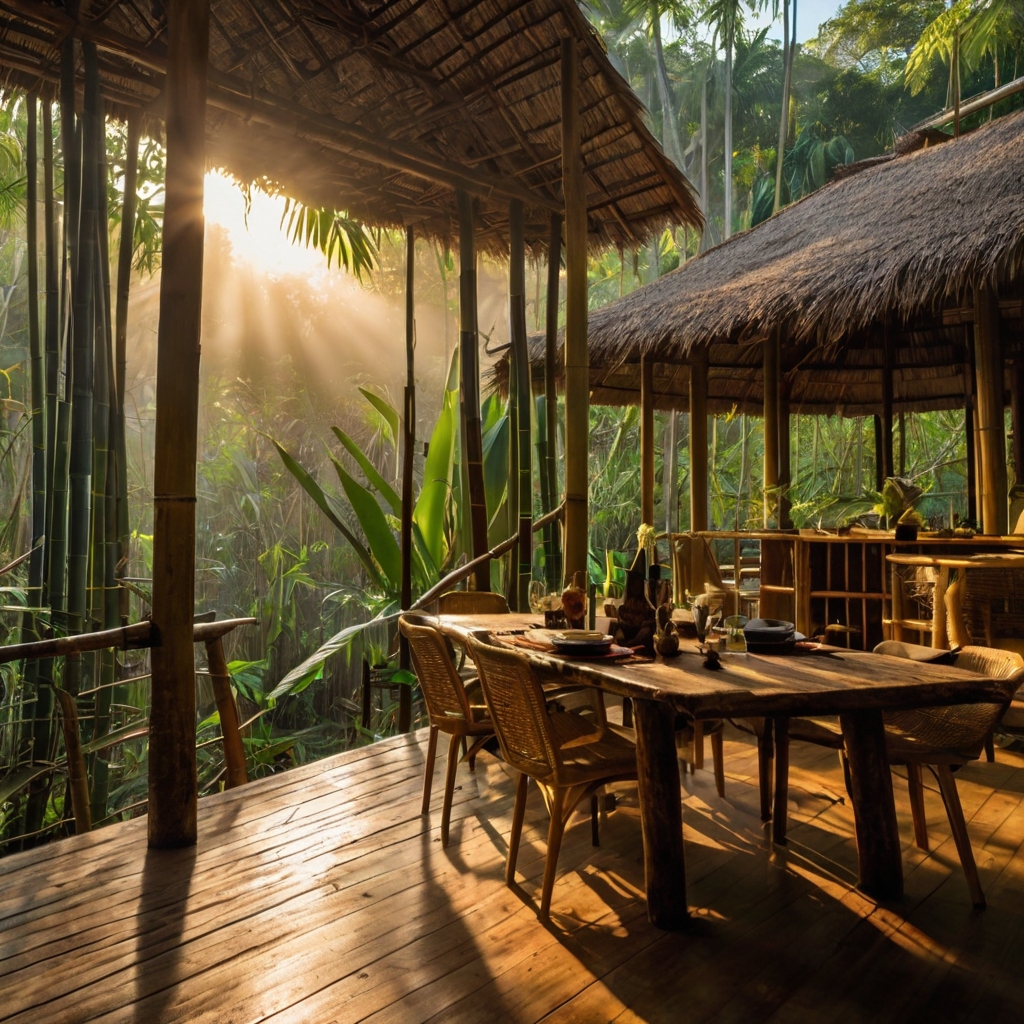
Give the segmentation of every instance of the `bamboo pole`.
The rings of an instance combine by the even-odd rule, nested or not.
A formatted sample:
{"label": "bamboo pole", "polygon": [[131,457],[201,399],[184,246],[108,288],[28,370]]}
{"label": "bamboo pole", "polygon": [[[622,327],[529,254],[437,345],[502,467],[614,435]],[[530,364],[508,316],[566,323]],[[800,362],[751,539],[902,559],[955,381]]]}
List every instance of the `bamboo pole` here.
{"label": "bamboo pole", "polygon": [[[557,440],[558,410],[556,384],[557,362],[557,343],[563,222],[560,214],[552,213],[550,217],[546,298],[546,321],[544,382],[546,457],[542,472],[546,481],[548,497],[547,513],[559,494],[557,467]],[[559,524],[553,523],[548,527],[545,539],[545,559],[548,586],[554,591],[562,581],[561,560],[562,547]]]}
{"label": "bamboo pole", "polygon": [[[129,113],[126,147],[126,158],[118,258],[115,316],[115,367],[113,420],[115,431],[114,442],[117,468],[115,517],[117,533],[117,556],[118,574],[125,575],[129,554],[130,529],[127,490],[127,453],[125,416],[124,412],[126,387],[128,313],[134,244],[134,234],[137,204],[137,183],[138,151],[141,133],[141,115],[137,110]],[[119,588],[120,604],[119,611],[122,621],[127,621],[129,593],[126,588]]]}
{"label": "bamboo pole", "polygon": [[781,526],[779,519],[780,455],[779,421],[780,355],[780,332],[774,328],[763,344],[763,425],[764,447],[764,527]]}
{"label": "bamboo pole", "polygon": [[[789,529],[792,525],[790,510],[791,506],[790,490],[792,485],[791,456],[791,421],[788,382],[782,382],[779,389],[778,411],[779,479],[778,512],[778,524],[781,529]],[[799,433],[796,441],[799,445]]]}
{"label": "bamboo pole", "polygon": [[894,475],[893,403],[894,399],[894,354],[890,340],[888,324],[886,324],[883,334],[882,404],[881,425],[882,482]]}
{"label": "bamboo pole", "polygon": [[679,415],[677,410],[673,410],[668,414],[663,458],[664,470],[663,492],[664,498],[666,532],[670,534],[678,532],[678,425]]}
{"label": "bamboo pole", "polygon": [[[404,392],[401,518],[400,534],[401,550],[401,608],[409,609],[412,599],[412,556],[413,542],[412,529],[414,494],[415,431],[416,427],[415,393],[415,234],[412,225],[406,228],[406,275],[405,332],[406,382]],[[411,722],[411,693],[408,699],[400,700],[399,719],[399,732],[407,731]],[[404,636],[399,637],[400,668],[408,669],[410,662],[408,643]],[[400,697],[404,696],[409,687],[402,687]],[[409,722],[404,722],[407,703]]]}
{"label": "bamboo pole", "polygon": [[692,354],[690,364],[689,395],[690,522],[690,531],[699,532],[708,530],[708,451],[707,418],[708,376],[708,353],[706,348],[700,348]]}
{"label": "bamboo pole", "polygon": [[565,365],[565,539],[563,575],[570,582],[578,571],[586,575],[588,565],[589,401],[589,353],[587,343],[587,201],[583,174],[579,104],[579,69],[576,38],[571,36],[561,39],[562,175],[565,212],[566,318],[564,339]]}
{"label": "bamboo pole", "polygon": [[150,847],[181,847],[197,842],[197,793],[195,739],[195,671],[192,632],[195,550],[195,485],[203,255],[203,178],[205,170],[205,100],[209,42],[209,0],[170,0],[168,18],[168,70],[166,84],[166,182],[157,366],[155,467],[154,471],[153,624],[160,642],[152,654],[152,706],[150,725],[148,834]]}
{"label": "bamboo pole", "polygon": [[655,456],[654,427],[653,362],[647,354],[641,356],[640,425],[640,489],[641,523],[654,526]]}
{"label": "bamboo pole", "polygon": [[[1014,364],[1012,370],[1011,405],[1011,420],[1013,436],[1013,460],[1015,480],[1015,485],[1024,486],[1024,362],[1019,359]],[[1009,524],[1011,528],[1016,524]]]}
{"label": "bamboo pole", "polygon": [[[462,455],[468,480],[472,549],[474,558],[486,552],[488,516],[484,486],[481,411],[480,405],[477,308],[477,281],[473,202],[468,193],[459,191],[458,196],[460,240],[460,382],[463,435]],[[476,590],[486,591],[490,589],[490,568],[485,565],[476,573]]]}
{"label": "bamboo pole", "polygon": [[520,611],[529,610],[529,591],[533,565],[532,521],[533,517],[533,481],[532,474],[530,365],[527,336],[526,315],[525,248],[523,204],[517,200],[510,203],[510,272],[509,283],[512,360],[516,366],[516,404],[518,435],[514,442],[518,445],[518,479],[517,483],[518,505],[518,583],[517,606]]}
{"label": "bamboo pole", "polygon": [[1008,525],[1004,406],[1004,364],[1001,342],[998,297],[990,287],[982,286],[975,290],[975,317],[974,321],[977,387],[977,449],[980,456],[980,504],[982,533],[994,535],[1005,535]]}
{"label": "bamboo pole", "polygon": [[244,746],[239,726],[239,714],[231,686],[231,680],[223,648],[222,638],[218,637],[205,643],[209,673],[220,720],[226,775],[226,789],[235,788],[248,782]]}

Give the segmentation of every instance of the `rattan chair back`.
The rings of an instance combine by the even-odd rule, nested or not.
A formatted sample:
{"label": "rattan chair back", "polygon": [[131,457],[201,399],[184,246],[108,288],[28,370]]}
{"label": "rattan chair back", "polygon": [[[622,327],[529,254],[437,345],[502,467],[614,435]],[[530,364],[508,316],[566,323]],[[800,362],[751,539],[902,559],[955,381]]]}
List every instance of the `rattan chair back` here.
{"label": "rattan chair back", "polygon": [[1019,569],[973,567],[962,572],[961,602],[964,622],[972,644],[996,647],[1000,639],[1024,639],[1024,572]]}
{"label": "rattan chair back", "polygon": [[477,668],[483,693],[504,758],[513,768],[542,782],[557,782],[561,762],[553,739],[544,696],[540,682],[527,659],[519,653],[470,639],[468,647]]}
{"label": "rattan chair back", "polygon": [[508,614],[510,609],[504,597],[496,593],[484,591],[461,591],[455,590],[438,597],[438,614],[443,615],[498,614]]}
{"label": "rattan chair back", "polygon": [[431,723],[447,733],[454,723],[471,721],[471,713],[465,688],[452,660],[444,637],[425,619],[403,614],[399,622],[399,628],[409,644],[411,658]]}

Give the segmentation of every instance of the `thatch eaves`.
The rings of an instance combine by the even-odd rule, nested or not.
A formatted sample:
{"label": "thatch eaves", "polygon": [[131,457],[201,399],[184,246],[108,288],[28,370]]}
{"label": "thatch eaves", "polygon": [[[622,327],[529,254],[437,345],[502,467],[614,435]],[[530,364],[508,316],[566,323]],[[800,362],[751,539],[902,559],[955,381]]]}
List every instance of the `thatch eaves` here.
{"label": "thatch eaves", "polygon": [[[481,244],[495,252],[505,248],[509,199],[524,200],[531,245],[539,249],[548,235],[548,213],[562,208],[560,142],[560,39],[571,34],[579,40],[584,161],[591,241],[596,245],[633,245],[670,223],[698,224],[701,216],[689,184],[665,156],[645,124],[643,106],[610,63],[600,41],[572,0],[476,0],[456,5],[449,0],[212,0],[207,131],[209,161],[244,180],[260,182],[312,205],[344,208],[372,225],[418,225],[427,235],[447,239],[457,236],[454,188],[462,187],[478,196]],[[58,75],[60,41],[69,32],[98,44],[103,93],[120,112],[135,106],[159,117],[166,52],[166,5],[158,0],[82,0],[74,17],[56,0],[5,0],[0,6],[0,67],[21,86],[50,88]]]}

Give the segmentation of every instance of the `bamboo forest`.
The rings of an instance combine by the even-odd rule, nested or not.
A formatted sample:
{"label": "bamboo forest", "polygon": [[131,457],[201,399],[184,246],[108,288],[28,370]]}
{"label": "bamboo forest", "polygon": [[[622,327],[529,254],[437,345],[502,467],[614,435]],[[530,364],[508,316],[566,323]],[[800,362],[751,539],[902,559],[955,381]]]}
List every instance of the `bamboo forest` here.
{"label": "bamboo forest", "polygon": [[[413,444],[411,597],[419,598],[475,554],[459,397],[461,353],[458,238],[405,233],[351,211],[306,205],[270,176],[241,177],[208,159],[196,496],[195,615],[257,621],[224,638],[249,779],[280,772],[427,722],[413,672],[398,667],[394,628],[403,599],[401,543],[403,452]],[[11,644],[113,629],[147,619],[152,601],[156,354],[167,153],[161,120],[103,97],[96,42],[67,36],[54,86],[29,90],[9,79],[0,98],[0,380],[4,395],[0,479],[3,642]],[[895,138],[936,112],[1019,78],[1024,26],[1020,4],[968,0],[849,0],[798,37],[795,0],[597,0],[582,7],[613,65],[646,109],[648,126],[670,160],[693,185],[705,227],[669,223],[644,244],[590,246],[585,299],[591,312],[640,289],[828,184],[842,167],[892,153]],[[147,804],[150,663],[147,649],[106,650],[3,663],[0,732],[0,853],[140,815]],[[481,440],[488,549],[517,533],[520,514],[536,520],[555,509],[565,486],[564,398],[545,399],[542,367],[535,370],[526,458],[534,463],[529,494],[516,497],[511,480],[524,456],[517,416],[496,369],[511,357],[508,257],[486,242],[477,256]],[[792,408],[788,508],[794,529],[878,522],[885,503],[873,415],[806,414]],[[603,598],[621,597],[634,551],[642,477],[640,407],[595,403],[589,408],[589,579]],[[934,408],[895,416],[891,474],[915,487],[924,523],[970,525],[967,438],[960,409]],[[739,402],[708,418],[708,524],[713,531],[755,530],[765,524],[764,419]],[[669,534],[691,530],[688,412],[659,408],[654,412],[654,527]],[[522,298],[527,332],[537,339],[566,325],[565,269],[538,246],[527,250]],[[227,772],[211,661],[198,664],[196,742],[200,795],[223,789]],[[516,573],[560,585],[558,529],[548,526]],[[415,272],[415,405],[407,405],[404,310],[410,263]],[[1020,91],[959,121],[963,133],[1021,108]],[[512,554],[490,562],[491,589],[507,593]],[[364,663],[388,674],[363,707]],[[84,66],[84,91],[76,96],[75,66]]]}

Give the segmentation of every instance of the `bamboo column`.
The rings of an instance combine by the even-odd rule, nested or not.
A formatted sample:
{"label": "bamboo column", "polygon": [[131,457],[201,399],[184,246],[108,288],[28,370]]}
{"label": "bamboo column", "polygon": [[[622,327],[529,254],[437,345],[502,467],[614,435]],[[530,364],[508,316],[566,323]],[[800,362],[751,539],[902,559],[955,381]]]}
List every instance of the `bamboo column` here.
{"label": "bamboo column", "polygon": [[[1014,483],[1019,486],[1024,486],[1024,363],[1018,358],[1012,369],[1011,408],[1011,418],[1013,437],[1013,447]],[[1011,529],[1016,524],[1010,523]]]}
{"label": "bamboo column", "polygon": [[690,363],[689,394],[689,450],[690,472],[690,530],[695,532],[708,530],[708,447],[707,424],[708,376],[708,355],[706,347],[692,353]]}
{"label": "bamboo column", "polygon": [[763,344],[763,409],[764,461],[764,528],[781,525],[777,518],[779,509],[780,464],[779,411],[780,363],[780,333],[775,328]]}
{"label": "bamboo column", "polygon": [[168,71],[165,83],[167,157],[157,362],[152,619],[158,645],[152,650],[152,705],[150,721],[148,836],[152,847],[180,847],[197,842],[197,793],[195,739],[195,671],[193,641],[195,538],[195,485],[203,261],[206,82],[209,46],[209,0],[171,0],[168,12]]}
{"label": "bamboo column", "polygon": [[[472,550],[473,559],[488,551],[487,532],[488,516],[484,486],[481,412],[479,386],[478,333],[477,324],[477,284],[473,202],[468,193],[460,191],[458,197],[460,236],[460,390],[463,431],[463,458],[468,489]],[[490,566],[482,565],[475,574],[476,590],[486,591],[490,589]]]}
{"label": "bamboo column", "polygon": [[1004,371],[1000,332],[998,299],[992,288],[982,287],[975,291],[975,335],[977,449],[980,457],[980,508],[982,533],[1000,535],[1007,532],[1007,493],[1004,410]]}
{"label": "bamboo column", "polygon": [[510,445],[517,445],[518,479],[517,484],[518,508],[509,510],[512,515],[518,515],[518,536],[517,609],[523,611],[529,610],[529,589],[532,572],[532,552],[533,487],[532,474],[530,362],[527,344],[525,281],[525,252],[523,204],[515,199],[510,205],[510,260],[509,283],[511,346],[511,362],[515,365],[516,388],[517,438],[510,438]]}
{"label": "bamboo column", "polygon": [[579,72],[576,39],[572,35],[561,42],[562,168],[565,221],[566,296],[565,355],[565,529],[564,578],[570,581],[577,572],[586,572],[588,561],[589,362],[587,342],[587,204],[582,163],[578,76]]}
{"label": "bamboo column", "polygon": [[[550,232],[548,254],[546,302],[546,326],[544,380],[546,445],[545,462],[542,472],[545,474],[550,506],[545,508],[545,514],[556,504],[559,491],[557,472],[557,434],[558,412],[556,384],[557,358],[557,341],[562,241],[562,216],[553,212],[550,217]],[[547,527],[545,538],[547,582],[552,589],[558,588],[562,580],[561,563],[561,536],[559,523],[554,522]]]}
{"label": "bamboo column", "polygon": [[886,325],[883,334],[882,406],[881,417],[881,429],[882,481],[894,475],[893,405],[894,399],[894,353],[891,346],[888,325]]}
{"label": "bamboo column", "polygon": [[643,524],[654,525],[655,452],[654,421],[653,362],[647,354],[641,357],[640,430],[641,510],[641,520]]}
{"label": "bamboo column", "polygon": [[[406,283],[405,328],[406,382],[404,393],[401,517],[400,537],[401,549],[401,608],[408,611],[412,602],[412,558],[413,542],[412,529],[414,494],[414,470],[416,421],[415,402],[415,238],[413,226],[406,228]],[[399,732],[406,732],[411,728],[412,708],[412,694],[409,687],[404,686],[399,689]],[[410,666],[408,640],[400,632],[399,639],[399,667],[408,670]]]}

